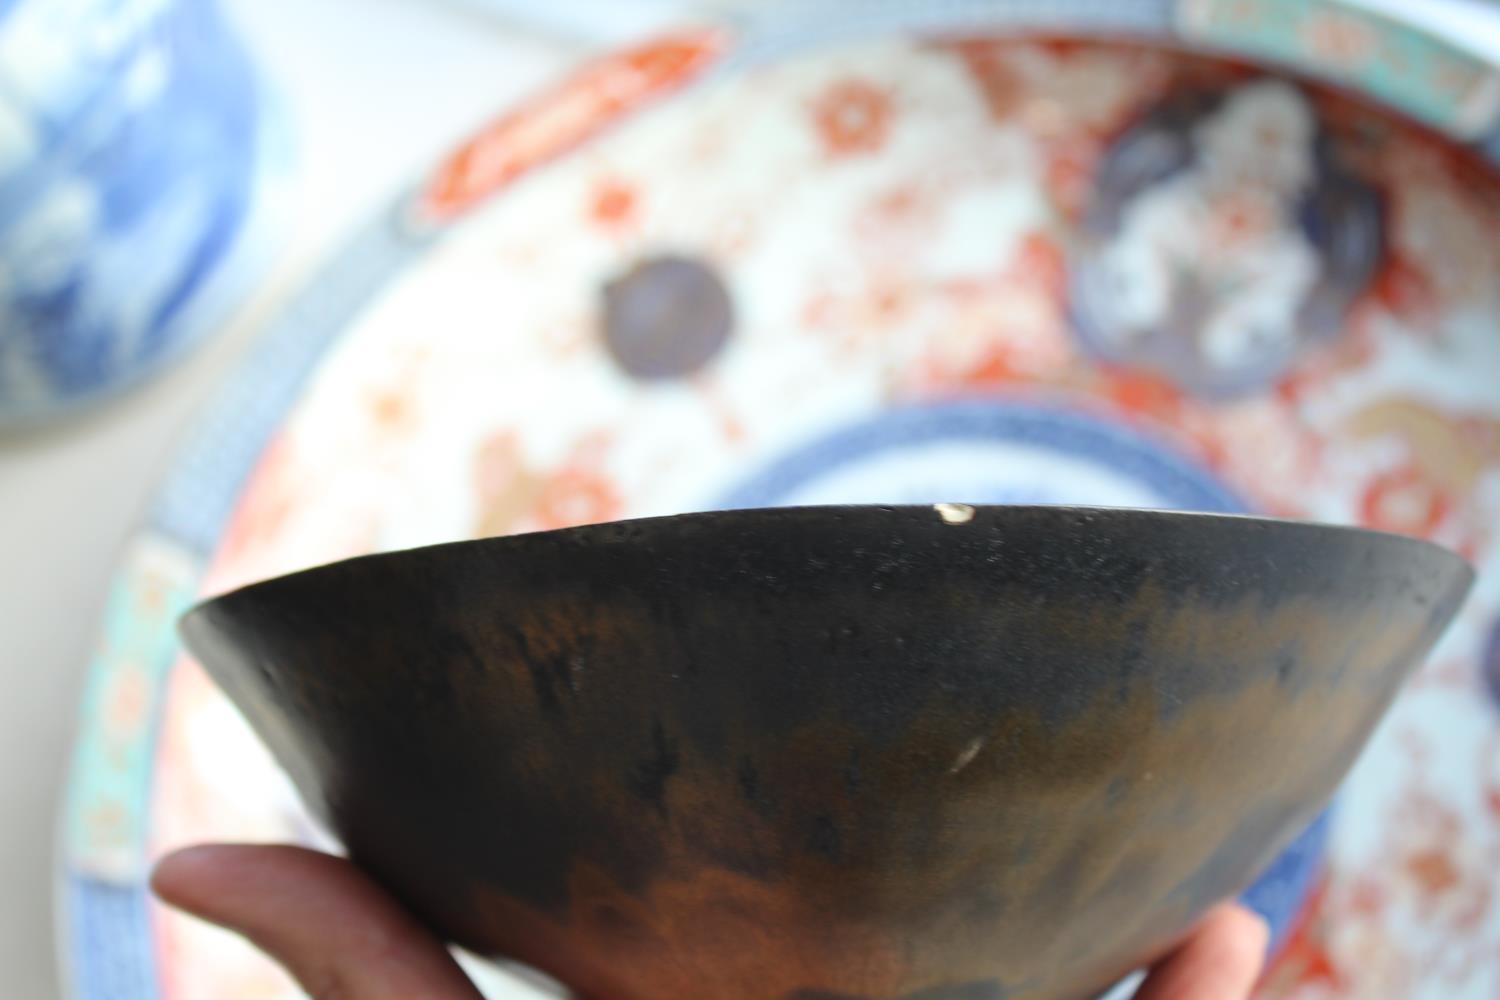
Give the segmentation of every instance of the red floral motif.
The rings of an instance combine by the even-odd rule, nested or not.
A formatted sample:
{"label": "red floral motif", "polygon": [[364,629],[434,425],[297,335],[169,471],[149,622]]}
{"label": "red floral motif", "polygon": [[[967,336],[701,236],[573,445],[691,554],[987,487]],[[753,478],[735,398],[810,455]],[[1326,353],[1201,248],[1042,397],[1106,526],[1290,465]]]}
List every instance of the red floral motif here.
{"label": "red floral motif", "polygon": [[1439,898],[1458,886],[1461,880],[1459,871],[1449,856],[1441,850],[1435,847],[1414,854],[1406,860],[1407,871],[1424,896],[1430,899]]}
{"label": "red floral motif", "polygon": [[1398,449],[1395,465],[1387,465],[1365,485],[1360,513],[1366,524],[1434,539],[1474,558],[1488,546],[1493,533],[1494,513],[1489,509],[1491,488],[1500,484],[1500,420],[1486,413],[1451,411],[1415,397],[1394,396],[1372,401],[1349,417],[1343,431],[1356,443],[1375,442]]}
{"label": "red floral motif", "polygon": [[932,323],[942,334],[930,338],[915,363],[900,373],[897,391],[903,396],[920,396],[963,389],[983,389],[1014,381],[1035,381],[1051,385],[1067,377],[1076,351],[1066,331],[1064,309],[1065,261],[1053,235],[1038,231],[1023,236],[1010,259],[990,273],[940,283],[934,305],[942,318]]}
{"label": "red floral motif", "polygon": [[1368,526],[1384,530],[1425,537],[1434,533],[1447,517],[1451,507],[1450,499],[1414,465],[1408,464],[1375,477],[1366,489],[1361,501],[1361,519]]}
{"label": "red floral motif", "polygon": [[1493,894],[1493,872],[1485,863],[1484,852],[1475,837],[1478,831],[1466,829],[1462,817],[1445,802],[1424,788],[1412,787],[1402,799],[1399,816],[1394,820],[1392,860],[1402,878],[1397,882],[1413,897],[1419,917],[1454,932],[1473,931],[1490,910]]}
{"label": "red floral motif", "polygon": [[1170,419],[1182,410],[1186,398],[1179,387],[1164,377],[1146,370],[1121,368],[1114,371],[1107,379],[1105,386],[1107,396],[1122,409]]}
{"label": "red floral motif", "polygon": [[1079,141],[1056,141],[1048,144],[1043,169],[1043,184],[1053,204],[1068,218],[1077,218],[1086,207],[1092,192],[1098,151],[1096,143]]}
{"label": "red floral motif", "polygon": [[1297,406],[1318,398],[1326,389],[1327,384],[1339,375],[1356,370],[1370,363],[1376,357],[1377,347],[1371,330],[1379,310],[1370,300],[1355,303],[1348,317],[1342,334],[1330,344],[1309,349],[1272,389],[1276,398],[1288,405]]}
{"label": "red floral motif", "polygon": [[808,328],[825,334],[836,349],[847,354],[868,351],[872,344],[890,336],[913,313],[920,297],[905,279],[877,271],[864,277],[861,284],[851,289],[821,288],[811,293],[802,308],[802,321]]}
{"label": "red floral motif", "polygon": [[893,123],[894,107],[890,94],[884,89],[864,80],[852,79],[834,83],[815,101],[812,110],[816,127],[828,153],[834,156],[846,156],[877,151],[884,145]]}
{"label": "red floral motif", "polygon": [[[1494,907],[1495,838],[1475,829],[1447,800],[1431,793],[1432,748],[1416,729],[1400,734],[1410,767],[1397,798],[1389,804],[1374,865],[1334,870],[1327,888],[1314,899],[1315,917],[1294,934],[1258,995],[1306,1000],[1359,1000],[1410,995],[1416,983],[1471,983],[1495,948],[1480,930]],[[1400,930],[1403,925],[1416,929],[1415,937]]]}
{"label": "red floral motif", "polygon": [[1399,254],[1392,254],[1373,282],[1373,293],[1376,300],[1393,314],[1406,321],[1416,330],[1430,330],[1442,307],[1433,281],[1424,268]]}
{"label": "red floral motif", "polygon": [[727,45],[727,36],[717,30],[696,30],[660,37],[635,48],[612,54],[585,66],[560,86],[505,115],[457,150],[439,169],[419,198],[418,212],[427,219],[440,222],[453,219],[539,165],[582,143],[612,122],[682,86],[708,68]]}
{"label": "red floral motif", "polygon": [[854,214],[852,227],[853,235],[862,247],[887,248],[903,260],[908,259],[912,247],[921,245],[939,232],[943,192],[938,185],[915,181],[905,181],[875,195]]}
{"label": "red floral motif", "polygon": [[999,122],[1010,119],[1023,101],[1030,96],[1032,89],[1022,75],[1016,72],[1003,58],[1007,48],[990,41],[965,40],[952,43],[949,48],[959,56],[980,92],[991,117]]}
{"label": "red floral motif", "polygon": [[589,217],[596,225],[609,230],[619,230],[627,227],[635,221],[638,210],[638,195],[632,186],[618,179],[606,178],[597,183],[592,193],[589,208]]}
{"label": "red floral motif", "polygon": [[478,499],[479,517],[475,532],[480,536],[500,535],[526,530],[547,530],[618,519],[624,504],[601,466],[609,440],[603,435],[593,435],[577,444],[563,464],[550,472],[538,471],[526,460],[519,437],[509,430],[490,439],[481,446],[475,460],[474,483]]}
{"label": "red floral motif", "polygon": [[1033,231],[1022,239],[1017,257],[1013,266],[1015,276],[1018,280],[1030,283],[1058,301],[1062,301],[1065,294],[1067,278],[1066,263],[1062,250],[1055,238],[1044,233]]}
{"label": "red floral motif", "polygon": [[1207,461],[1266,513],[1279,516],[1306,517],[1309,484],[1318,481],[1326,451],[1324,439],[1291,409],[1271,397],[1241,402],[1232,409],[1216,408],[1185,410],[1182,417],[1198,435]]}
{"label": "red floral motif", "polygon": [[[1024,48],[992,39],[942,43],[939,48],[953,54],[961,62],[992,120],[1021,126],[1042,141],[1106,140],[1128,112],[1151,100],[1168,81],[1170,61],[1147,49],[1131,53],[1128,68],[1106,56],[1096,44],[1064,39],[1040,41]],[[1121,75],[1132,77],[1131,87],[1119,87]]]}
{"label": "red floral motif", "polygon": [[539,498],[535,512],[536,525],[543,530],[562,528],[614,520],[621,516],[623,502],[610,479],[599,468],[607,442],[602,436],[592,438],[576,448],[566,464],[547,480]]}
{"label": "red floral motif", "polygon": [[385,450],[396,446],[400,438],[412,436],[420,431],[423,395],[419,387],[431,361],[431,352],[426,346],[418,344],[397,347],[381,356],[379,370],[363,382],[360,393],[366,421],[361,431],[369,436],[368,445],[378,450]]}
{"label": "red floral motif", "polygon": [[1326,939],[1326,931],[1320,919],[1328,892],[1327,882],[1323,881],[1313,890],[1290,931],[1280,954],[1268,972],[1257,997],[1287,996],[1293,983],[1299,988],[1317,987],[1335,996],[1345,988],[1346,982],[1331,957]]}
{"label": "red floral motif", "polygon": [[1024,381],[1027,375],[1012,361],[1010,346],[1002,342],[991,342],[978,347],[965,359],[961,368],[951,371],[938,359],[927,359],[913,381],[920,394],[967,389],[992,389],[1011,382]]}

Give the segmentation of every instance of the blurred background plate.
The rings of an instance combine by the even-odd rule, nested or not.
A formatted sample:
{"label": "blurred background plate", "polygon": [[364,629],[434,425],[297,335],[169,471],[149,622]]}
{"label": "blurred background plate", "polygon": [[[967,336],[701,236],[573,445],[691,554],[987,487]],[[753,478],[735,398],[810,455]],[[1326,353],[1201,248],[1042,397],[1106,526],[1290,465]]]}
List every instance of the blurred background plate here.
{"label": "blurred background plate", "polygon": [[[1391,715],[1347,787],[1330,827],[1327,872],[1313,887],[1324,827],[1294,847],[1253,893],[1289,936],[1266,996],[1489,998],[1500,992],[1494,880],[1500,853],[1500,729],[1481,685],[1500,597],[1493,529],[1500,511],[1500,186],[1490,162],[1500,91],[1491,63],[1410,24],[1341,4],[1229,0],[1113,4],[891,0],[697,24],[612,53],[496,119],[357,235],[262,342],[198,427],[124,560],[91,681],[63,831],[67,963],[80,997],[289,996],[285,980],[239,941],[152,907],[143,889],[150,857],[203,837],[322,840],[239,717],[177,648],[172,620],[198,594],[351,554],[459,538],[714,506],[835,500],[1042,500],[1260,511],[1376,526],[1430,537],[1470,555],[1485,571],[1469,609]],[[1267,62],[1306,74],[1301,80],[1254,68]],[[524,992],[495,979],[493,995]]]}

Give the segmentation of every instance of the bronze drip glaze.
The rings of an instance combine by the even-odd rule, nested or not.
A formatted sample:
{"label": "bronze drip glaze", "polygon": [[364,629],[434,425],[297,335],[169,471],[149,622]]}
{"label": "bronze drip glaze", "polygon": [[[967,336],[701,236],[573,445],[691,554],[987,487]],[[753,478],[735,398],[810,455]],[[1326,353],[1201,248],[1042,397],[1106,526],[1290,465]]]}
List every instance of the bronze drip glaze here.
{"label": "bronze drip glaze", "polygon": [[208,602],[184,619],[186,641],[276,754],[307,801],[361,863],[434,927],[471,950],[528,961],[590,997],[631,1000],[685,997],[785,1000],[1085,1000],[1168,946],[1212,903],[1239,890],[1328,799],[1399,687],[1456,612],[1473,576],[1459,557],[1415,539],[1293,522],[1115,509],[921,506],[799,508],[692,514],[461,543],[355,559],[252,586]]}

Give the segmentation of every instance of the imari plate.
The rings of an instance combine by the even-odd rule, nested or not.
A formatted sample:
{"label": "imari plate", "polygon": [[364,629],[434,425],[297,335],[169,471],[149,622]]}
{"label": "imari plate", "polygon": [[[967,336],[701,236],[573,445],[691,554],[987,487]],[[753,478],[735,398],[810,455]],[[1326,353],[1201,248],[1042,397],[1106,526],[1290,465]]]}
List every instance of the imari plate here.
{"label": "imari plate", "polygon": [[[1500,996],[1500,723],[1486,689],[1500,650],[1500,178],[1500,78],[1486,62],[1407,25],[1335,4],[1251,0],[890,3],[818,6],[750,27],[694,27],[607,57],[493,123],[360,234],[266,338],[176,464],[121,570],[87,700],[65,830],[64,910],[74,991],[83,998],[287,997],[294,987],[244,944],[155,907],[143,889],[150,859],[172,846],[213,837],[323,842],[242,720],[177,647],[173,619],[196,595],[349,555],[432,542],[695,509],[850,501],[1058,502],[1261,512],[1372,526],[1427,537],[1463,552],[1483,569],[1470,607],[1392,713],[1334,806],[1248,893],[1282,936],[1264,997],[1450,1000]],[[492,996],[528,996],[533,988],[487,972]]]}

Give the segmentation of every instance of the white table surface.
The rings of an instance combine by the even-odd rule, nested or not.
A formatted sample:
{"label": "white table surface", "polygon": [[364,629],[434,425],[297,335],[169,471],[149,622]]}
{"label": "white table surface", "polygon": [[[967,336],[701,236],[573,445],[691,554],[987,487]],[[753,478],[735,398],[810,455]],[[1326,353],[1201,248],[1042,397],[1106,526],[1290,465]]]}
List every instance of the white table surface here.
{"label": "white table surface", "polygon": [[[428,0],[223,0],[266,73],[288,98],[297,158],[292,227],[259,292],[238,311],[228,328],[177,368],[118,401],[65,423],[25,434],[0,434],[0,742],[0,998],[45,1000],[58,994],[51,911],[54,827],[72,739],[77,699],[114,562],[131,528],[136,524],[182,430],[253,336],[348,229],[377,209],[445,147],[507,102],[560,73],[579,55],[578,42],[515,30],[461,5]],[[1471,0],[1425,0],[1417,12],[1410,0],[1366,0],[1372,5],[1414,13],[1500,53],[1500,19]],[[468,0],[513,7],[519,0]]]}

